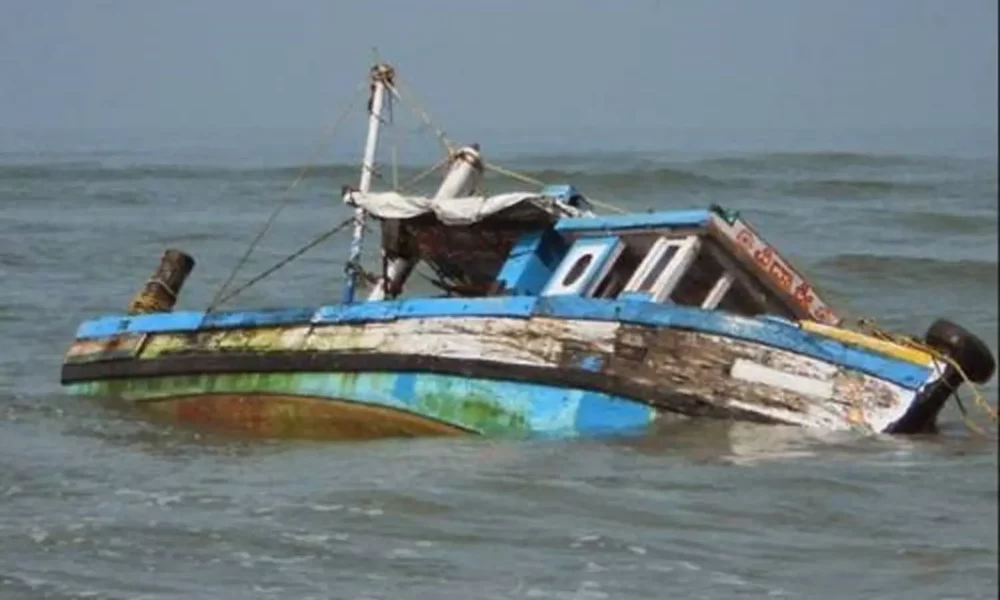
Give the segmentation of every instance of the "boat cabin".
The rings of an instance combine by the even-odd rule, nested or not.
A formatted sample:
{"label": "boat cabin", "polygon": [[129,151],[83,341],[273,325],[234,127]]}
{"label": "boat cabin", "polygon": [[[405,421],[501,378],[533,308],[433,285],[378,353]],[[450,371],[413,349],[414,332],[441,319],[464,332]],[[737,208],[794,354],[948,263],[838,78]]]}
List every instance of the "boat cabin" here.
{"label": "boat cabin", "polygon": [[746,316],[769,315],[791,320],[807,319],[835,325],[841,321],[805,279],[736,214],[716,206],[701,210],[681,210],[596,217],[572,185],[549,186],[538,193],[517,193],[486,197],[432,198],[403,196],[393,192],[360,194],[348,190],[344,200],[383,220],[383,252],[388,260],[422,261],[433,269],[438,279],[431,281],[452,296],[477,297],[492,295],[547,296],[569,295],[598,299],[644,301],[722,310]]}
{"label": "boat cabin", "polygon": [[569,295],[592,298],[645,301],[721,310],[747,316],[770,315],[787,319],[809,319],[832,324],[840,321],[811,286],[737,215],[714,206],[706,210],[686,210],[612,216],[563,217],[547,230],[525,234],[515,243],[498,274],[496,290],[499,294],[552,296]]}

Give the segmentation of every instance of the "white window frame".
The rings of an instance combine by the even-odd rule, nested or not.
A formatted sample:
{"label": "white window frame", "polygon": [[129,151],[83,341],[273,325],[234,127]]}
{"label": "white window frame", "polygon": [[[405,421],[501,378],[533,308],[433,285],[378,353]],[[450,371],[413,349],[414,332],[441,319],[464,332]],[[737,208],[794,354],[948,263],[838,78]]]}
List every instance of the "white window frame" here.
{"label": "white window frame", "polygon": [[[542,296],[568,295],[589,296],[607,275],[624,249],[624,244],[618,236],[578,238],[566,254],[542,291]],[[593,257],[591,262],[575,282],[569,285],[561,285],[568,273],[581,258],[588,254]]]}
{"label": "white window frame", "polygon": [[[698,235],[690,235],[683,238],[676,238],[660,237],[654,244],[625,287],[622,293],[648,294],[651,301],[662,302],[668,298],[693,262],[701,246],[701,241]],[[670,248],[676,248],[676,252],[669,262],[658,275],[650,290],[640,290],[639,286],[644,282],[658,264],[661,258]]]}
{"label": "white window frame", "polygon": [[724,271],[723,275],[718,279],[702,303],[701,308],[708,310],[713,310],[717,307],[731,287],[735,280],[734,274],[723,267]]}

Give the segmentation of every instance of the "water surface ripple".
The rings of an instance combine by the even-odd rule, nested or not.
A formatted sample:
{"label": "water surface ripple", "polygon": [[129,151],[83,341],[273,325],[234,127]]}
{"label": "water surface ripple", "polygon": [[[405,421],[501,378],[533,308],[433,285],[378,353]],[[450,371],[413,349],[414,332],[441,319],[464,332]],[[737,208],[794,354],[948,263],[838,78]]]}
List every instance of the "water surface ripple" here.
{"label": "water surface ripple", "polygon": [[[793,429],[717,423],[670,425],[641,440],[515,443],[484,440],[408,440],[350,444],[247,440],[192,431],[147,419],[113,403],[72,399],[58,390],[58,364],[79,320],[121,310],[168,244],[183,247],[199,261],[183,295],[183,307],[204,307],[295,174],[295,156],[268,146],[272,159],[248,163],[246,143],[184,154],[151,138],[123,143],[8,142],[0,154],[0,403],[0,594],[1,598],[410,598],[996,598],[997,584],[997,442],[968,434],[950,407],[939,437],[897,438],[815,434]],[[778,151],[760,144],[739,151],[583,152],[564,149],[508,155],[507,163],[552,183],[571,182],[596,198],[634,208],[685,208],[713,202],[742,211],[845,311],[919,334],[940,315],[949,315],[997,347],[997,157],[868,151],[863,144],[840,151]],[[240,279],[255,274],[348,214],[337,198],[339,185],[357,180],[354,164],[332,159],[296,187],[285,210]],[[337,239],[239,297],[239,306],[313,305],[337,299],[347,239]],[[491,177],[490,192],[520,187]],[[996,403],[995,382],[985,392]]]}

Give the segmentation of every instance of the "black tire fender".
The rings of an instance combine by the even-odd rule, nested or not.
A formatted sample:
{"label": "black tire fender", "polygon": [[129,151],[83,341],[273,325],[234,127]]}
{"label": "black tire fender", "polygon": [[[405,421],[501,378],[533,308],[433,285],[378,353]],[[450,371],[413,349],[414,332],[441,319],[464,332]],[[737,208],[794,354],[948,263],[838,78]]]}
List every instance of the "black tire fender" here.
{"label": "black tire fender", "polygon": [[946,319],[937,319],[928,329],[924,337],[925,341],[928,345],[950,357],[960,366],[971,382],[978,384],[984,384],[992,378],[996,369],[996,361],[989,347],[979,338],[960,326]]}

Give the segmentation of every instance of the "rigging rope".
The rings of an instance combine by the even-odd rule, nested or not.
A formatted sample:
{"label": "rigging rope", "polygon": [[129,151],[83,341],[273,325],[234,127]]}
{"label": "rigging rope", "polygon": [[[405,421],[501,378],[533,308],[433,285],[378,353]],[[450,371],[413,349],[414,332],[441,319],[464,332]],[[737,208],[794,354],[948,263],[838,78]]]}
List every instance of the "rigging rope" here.
{"label": "rigging rope", "polygon": [[[427,127],[433,130],[437,138],[443,147],[449,160],[455,151],[455,146],[447,137],[444,131],[433,123],[427,111],[422,108],[412,97],[412,92],[402,84],[397,75],[393,84],[388,86],[390,93],[400,102],[407,105]],[[541,187],[545,187],[546,183],[539,180],[496,165],[483,162],[484,168],[523,182]],[[610,203],[600,201],[587,196],[587,200],[596,206],[618,213],[627,213],[628,211]],[[404,99],[399,90],[404,90],[409,97]],[[433,172],[436,166],[428,171]],[[411,185],[415,182],[411,182],[407,185]]]}
{"label": "rigging rope", "polygon": [[446,157],[430,167],[421,172],[403,184],[399,189],[400,192],[403,192],[439,169],[447,165],[450,160],[450,157]]}
{"label": "rigging rope", "polygon": [[[206,314],[211,312],[221,304],[226,291],[238,273],[243,267],[257,245],[286,206],[290,198],[290,192],[302,181],[326,146],[333,134],[346,118],[354,110],[368,80],[364,80],[359,84],[354,96],[348,105],[340,114],[335,122],[325,131],[311,157],[299,172],[297,176],[293,181],[281,194],[278,205],[265,222],[223,284],[213,298],[206,310]],[[233,296],[225,296],[226,300]]]}
{"label": "rigging rope", "polygon": [[270,275],[304,254],[309,250],[341,231],[348,225],[353,223],[353,215],[334,228],[321,234],[305,245],[303,246],[274,265],[248,281],[217,301],[216,306],[223,304]]}
{"label": "rigging rope", "polygon": [[[523,182],[543,188],[546,184],[540,180],[531,177],[499,166],[494,164],[484,162],[484,168]],[[589,196],[586,196],[587,201],[597,206],[619,213],[623,214],[629,211],[615,205],[597,200]]]}
{"label": "rigging rope", "polygon": [[[404,100],[399,91],[405,87],[397,76],[393,83],[387,86],[391,94],[400,102],[407,105],[414,113],[426,126],[434,131],[436,137],[444,149],[446,154],[450,156],[454,151],[454,146],[447,137],[444,131],[433,123],[428,112],[421,107],[415,100]],[[405,90],[408,96],[413,95],[407,87]]]}
{"label": "rigging rope", "polygon": [[[858,328],[861,332],[883,340],[925,352],[933,357],[937,361],[943,362],[951,366],[972,392],[975,404],[995,425],[998,421],[998,413],[996,408],[989,404],[977,385],[972,382],[962,367],[956,360],[937,349],[911,336],[896,334],[881,327],[872,319],[863,319],[858,320]],[[958,388],[954,388],[954,395],[966,426],[975,432],[986,435],[984,431],[969,418],[958,394]],[[939,377],[942,375],[935,361],[935,370]]]}

